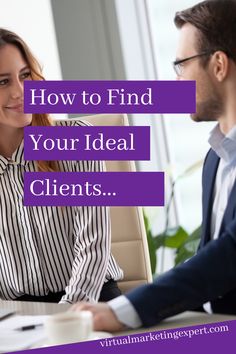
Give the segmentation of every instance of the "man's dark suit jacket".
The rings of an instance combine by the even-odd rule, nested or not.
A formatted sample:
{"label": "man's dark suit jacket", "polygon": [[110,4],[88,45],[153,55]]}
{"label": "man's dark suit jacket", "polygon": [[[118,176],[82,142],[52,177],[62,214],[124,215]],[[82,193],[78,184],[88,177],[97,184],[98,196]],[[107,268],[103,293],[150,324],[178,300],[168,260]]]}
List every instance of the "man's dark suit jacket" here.
{"label": "man's dark suit jacket", "polygon": [[213,150],[210,150],[205,160],[203,171],[203,210],[202,233],[200,245],[198,253],[188,261],[165,273],[159,277],[151,284],[140,287],[132,291],[126,295],[133,305],[138,313],[144,326],[150,326],[155,324],[165,318],[187,310],[192,310],[197,308],[206,302],[211,301],[213,312],[219,313],[236,314],[236,181],[234,184],[224,215],[218,239],[210,241],[210,236],[211,214],[213,203],[213,193],[216,174],[219,162],[219,159]]}

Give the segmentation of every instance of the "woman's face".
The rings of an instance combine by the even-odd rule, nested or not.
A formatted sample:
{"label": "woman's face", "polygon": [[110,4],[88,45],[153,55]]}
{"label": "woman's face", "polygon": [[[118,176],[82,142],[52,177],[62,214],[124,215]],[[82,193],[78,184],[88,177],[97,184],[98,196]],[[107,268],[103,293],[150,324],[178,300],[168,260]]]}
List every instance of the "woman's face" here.
{"label": "woman's face", "polygon": [[22,56],[18,48],[11,44],[7,44],[0,48],[0,132],[2,128],[15,128],[17,129],[22,128],[30,124],[32,120],[32,114],[25,114],[23,104],[23,84],[26,79],[31,79],[30,69],[25,61]]}

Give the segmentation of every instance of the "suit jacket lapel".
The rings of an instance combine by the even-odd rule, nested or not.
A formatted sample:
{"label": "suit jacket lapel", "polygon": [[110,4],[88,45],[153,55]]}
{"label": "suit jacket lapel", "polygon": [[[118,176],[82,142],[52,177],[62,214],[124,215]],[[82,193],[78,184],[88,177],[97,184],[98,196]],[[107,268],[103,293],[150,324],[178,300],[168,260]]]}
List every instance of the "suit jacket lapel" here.
{"label": "suit jacket lapel", "polygon": [[203,210],[202,233],[202,237],[200,247],[204,246],[210,239],[211,233],[211,215],[213,204],[213,194],[216,174],[218,166],[220,160],[216,153],[211,149],[208,154],[206,158],[203,170]]}
{"label": "suit jacket lapel", "polygon": [[227,225],[233,220],[235,209],[235,205],[236,187],[236,181],[235,181],[229,197],[225,212],[223,218],[219,234],[219,238],[220,237],[225,229],[226,225]]}

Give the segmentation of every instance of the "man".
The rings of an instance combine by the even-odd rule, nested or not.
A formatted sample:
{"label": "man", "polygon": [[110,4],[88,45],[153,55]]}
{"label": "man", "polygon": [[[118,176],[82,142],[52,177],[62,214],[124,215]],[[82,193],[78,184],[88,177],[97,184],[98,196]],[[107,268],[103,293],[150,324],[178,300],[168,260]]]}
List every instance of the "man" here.
{"label": "man", "polygon": [[93,311],[95,329],[114,331],[121,330],[125,325],[133,328],[141,326],[152,326],[165,318],[187,310],[195,309],[202,305],[210,307],[213,312],[221,313],[236,314],[236,154],[236,41],[235,37],[236,29],[236,0],[210,0],[202,2],[190,9],[177,13],[175,17],[175,24],[180,30],[180,39],[177,51],[177,59],[174,64],[177,75],[179,80],[197,80],[197,110],[191,116],[194,121],[218,121],[217,125],[212,132],[209,142],[212,147],[206,157],[203,170],[203,210],[202,237],[198,253],[188,261],[157,278],[154,283],[140,287],[123,296],[117,298],[107,303],[95,304],[79,304],[74,307],[78,309],[87,309]]}

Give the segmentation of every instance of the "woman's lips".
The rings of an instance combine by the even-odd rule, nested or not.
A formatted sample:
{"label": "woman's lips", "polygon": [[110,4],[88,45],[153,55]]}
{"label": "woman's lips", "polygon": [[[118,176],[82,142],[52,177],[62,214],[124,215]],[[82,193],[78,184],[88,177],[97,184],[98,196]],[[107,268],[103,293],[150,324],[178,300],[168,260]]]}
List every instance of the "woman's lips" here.
{"label": "woman's lips", "polygon": [[24,108],[23,104],[18,104],[20,105],[8,106],[5,108],[8,109],[12,110],[16,112],[22,113],[24,112]]}

